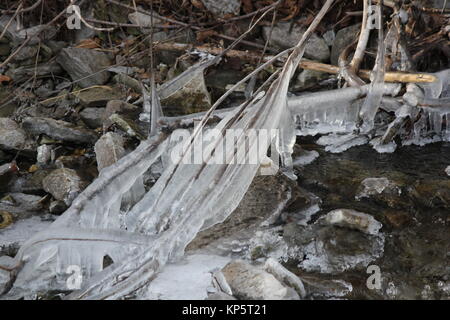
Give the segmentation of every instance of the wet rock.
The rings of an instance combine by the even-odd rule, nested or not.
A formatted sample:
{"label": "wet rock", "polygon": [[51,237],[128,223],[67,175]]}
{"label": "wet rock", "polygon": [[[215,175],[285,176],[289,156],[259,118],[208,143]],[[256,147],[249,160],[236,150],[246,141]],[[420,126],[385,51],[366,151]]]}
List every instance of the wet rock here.
{"label": "wet rock", "polygon": [[353,290],[352,284],[343,280],[338,280],[334,279],[332,280],[320,278],[321,277],[310,275],[302,275],[302,279],[306,289],[307,293],[307,298],[316,299],[342,298],[350,294]]}
{"label": "wet rock", "polygon": [[427,207],[437,207],[450,208],[450,179],[441,180],[429,179],[431,180],[426,179],[418,181],[414,184],[414,190],[412,191],[412,195],[417,203]]}
{"label": "wet rock", "polygon": [[108,56],[104,53],[89,49],[79,48],[63,48],[57,58],[57,61],[65,71],[69,74],[73,81],[77,81],[78,85],[84,88],[96,85],[100,85],[104,84],[109,80],[110,74],[108,71],[102,71],[112,64]]}
{"label": "wet rock", "polygon": [[72,142],[81,144],[86,143],[90,144],[95,142],[97,139],[97,135],[93,131],[75,126],[72,124],[64,121],[51,119],[52,118],[32,117],[28,117],[23,120],[22,125],[25,130],[31,134],[36,135],[44,134],[55,139],[67,142]]}
{"label": "wet rock", "polygon": [[356,193],[355,199],[359,201],[371,201],[390,207],[388,208],[401,209],[410,208],[412,205],[407,193],[407,182],[402,179],[401,175],[391,174],[395,179],[389,179],[385,177],[375,178],[367,178],[362,181]]}
{"label": "wet rock", "polygon": [[118,134],[112,132],[108,132],[101,137],[96,143],[94,148],[96,156],[98,169],[99,172],[104,168],[109,166],[116,162],[125,155],[124,141],[123,137]]}
{"label": "wet rock", "polygon": [[235,260],[226,265],[222,270],[228,284],[229,284],[234,296],[235,296],[239,299],[256,300],[298,300],[299,298],[298,294],[290,288],[286,287],[271,274],[247,263],[241,260]]}
{"label": "wet rock", "polygon": [[[235,210],[224,222],[212,226],[198,233],[196,238],[189,244],[188,250],[201,248],[218,239],[228,237],[235,233],[246,232],[254,225],[259,225],[269,218],[276,219],[291,198],[290,196],[291,190],[295,190],[296,186],[281,175],[274,176],[256,176],[239,205]],[[299,190],[299,196],[292,197],[292,203],[302,198],[302,192]]]}
{"label": "wet rock", "polygon": [[34,143],[30,140],[28,138],[25,131],[14,121],[8,118],[0,118],[0,148],[5,150],[20,151],[34,151],[35,147]]}
{"label": "wet rock", "polygon": [[[283,22],[275,25],[273,29],[271,38],[270,45],[279,47],[283,49],[294,47],[307,29],[298,25],[294,25],[291,30],[291,23]],[[305,57],[320,61],[327,61],[330,57],[330,51],[324,39],[314,33],[308,41],[305,52]],[[271,26],[267,26],[263,28],[263,35],[266,40],[269,36]]]}
{"label": "wet rock", "polygon": [[302,299],[306,296],[306,292],[303,283],[300,278],[288,270],[276,260],[270,257],[265,263],[264,267],[266,271],[270,273],[276,277],[279,281],[286,284],[295,290],[299,295]]}
{"label": "wet rock", "polygon": [[338,59],[341,52],[356,39],[361,28],[361,24],[357,24],[342,29],[337,32],[331,51],[331,63],[338,66]]}
{"label": "wet rock", "polygon": [[298,90],[302,89],[306,89],[311,87],[315,85],[322,80],[326,79],[330,76],[327,73],[318,71],[310,70],[303,70],[298,76],[296,81],[294,85],[294,88]]}
{"label": "wet rock", "polygon": [[357,230],[361,231],[365,233],[373,235],[377,235],[379,231],[382,227],[382,224],[376,220],[370,215],[364,213],[349,209],[337,209],[329,212],[325,217],[325,221],[330,224]]}
{"label": "wet rock", "polygon": [[201,0],[204,5],[207,9],[209,11],[216,16],[220,17],[224,17],[228,15],[238,15],[240,10],[241,5],[241,1],[239,0],[231,0],[227,1],[215,0]]}
{"label": "wet rock", "polygon": [[88,108],[82,109],[84,110],[80,112],[80,117],[82,120],[89,128],[94,129],[101,127],[102,127],[105,110],[105,108],[98,108],[94,107],[92,108]]}
{"label": "wet rock", "polygon": [[53,171],[47,176],[43,179],[43,186],[44,190],[52,195],[56,199],[62,201],[69,206],[72,202],[78,195],[89,183],[83,180],[74,169],[63,168],[61,169],[57,169]]}
{"label": "wet rock", "polygon": [[125,96],[119,88],[102,86],[103,87],[95,87],[84,90],[76,94],[76,97],[79,99],[83,106],[88,107],[102,107],[106,106],[107,102],[111,100],[119,100],[125,98]]}
{"label": "wet rock", "polygon": [[42,197],[38,196],[20,193],[10,193],[0,199],[0,210],[9,212],[15,220],[28,218],[34,215],[42,214],[44,210],[43,211]]}
{"label": "wet rock", "polygon": [[289,245],[290,258],[298,262],[298,267],[303,270],[309,272],[331,273],[333,274],[343,272],[347,270],[363,270],[372,262],[382,256],[384,249],[384,237],[382,234],[374,236],[358,231],[327,224],[319,220],[314,224],[306,226],[302,226],[291,223],[285,226],[283,236]]}

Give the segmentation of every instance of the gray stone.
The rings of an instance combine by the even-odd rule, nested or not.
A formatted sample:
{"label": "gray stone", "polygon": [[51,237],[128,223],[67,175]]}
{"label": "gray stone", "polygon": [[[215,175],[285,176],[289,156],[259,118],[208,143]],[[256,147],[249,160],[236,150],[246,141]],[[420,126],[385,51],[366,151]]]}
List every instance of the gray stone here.
{"label": "gray stone", "polygon": [[103,123],[103,119],[105,111],[105,108],[98,108],[92,107],[94,108],[88,108],[82,109],[84,110],[80,112],[80,117],[85,124],[90,128],[94,129],[97,128],[102,127]]}
{"label": "gray stone", "polygon": [[234,296],[239,299],[254,300],[299,300],[298,294],[290,288],[286,287],[271,274],[261,269],[251,265],[244,261],[240,260],[235,260],[226,265],[222,270],[227,282],[232,290]]}
{"label": "gray stone", "polygon": [[47,145],[46,144],[39,146],[37,149],[37,163],[40,164],[44,165],[48,164],[51,160],[52,150],[53,149],[51,145]]}
{"label": "gray stone", "polygon": [[43,186],[44,190],[52,195],[56,199],[62,201],[69,206],[72,202],[84,188],[86,188],[89,183],[83,180],[74,169],[62,168],[52,171],[43,181]]}
{"label": "gray stone", "polygon": [[0,118],[0,148],[5,150],[22,151],[30,151],[35,150],[35,146],[33,142],[27,138],[26,132],[14,121],[8,118]]}
{"label": "gray stone", "polygon": [[96,85],[100,85],[104,84],[109,80],[110,74],[108,71],[104,71],[107,67],[111,65],[111,61],[105,53],[89,49],[81,48],[64,48],[57,57],[57,61],[65,71],[69,74],[73,81],[77,81],[78,85],[84,88]]}
{"label": "gray stone", "polygon": [[240,10],[241,5],[241,1],[239,0],[230,0],[226,1],[220,0],[201,0],[204,5],[207,9],[209,11],[214,15],[220,17],[224,17],[228,15],[238,15]]}
{"label": "gray stone", "polygon": [[119,100],[125,98],[125,94],[119,88],[115,87],[108,87],[102,86],[104,87],[96,87],[87,89],[80,92],[74,95],[79,99],[83,106],[88,107],[102,107],[106,105],[108,101],[113,100]]}
{"label": "gray stone", "polygon": [[[290,32],[291,24],[286,22],[282,22],[275,25],[272,32],[270,43],[270,45],[285,49],[293,47],[298,43],[305,32],[306,28],[295,24]],[[305,49],[305,57],[315,60],[322,61],[327,61],[330,57],[330,51],[324,39],[316,34],[313,33]],[[263,35],[266,40],[269,36],[271,26],[267,26],[263,28]]]}
{"label": "gray stone", "polygon": [[449,176],[450,176],[450,166],[449,166],[445,169],[445,173]]}
{"label": "gray stone", "polygon": [[338,66],[338,59],[341,52],[356,39],[361,28],[361,24],[357,24],[342,29],[337,32],[331,51],[331,63]]}
{"label": "gray stone", "polygon": [[109,166],[116,162],[125,155],[124,141],[123,137],[118,134],[112,132],[108,132],[101,137],[96,143],[94,148],[96,156],[98,169],[99,172],[104,168]]}
{"label": "gray stone", "polygon": [[30,133],[34,135],[44,134],[55,139],[67,142],[71,142],[83,144],[84,143],[90,144],[93,143],[97,140],[97,136],[95,132],[90,130],[74,126],[73,124],[64,121],[51,119],[52,118],[30,117],[24,119],[22,124],[24,129]]}

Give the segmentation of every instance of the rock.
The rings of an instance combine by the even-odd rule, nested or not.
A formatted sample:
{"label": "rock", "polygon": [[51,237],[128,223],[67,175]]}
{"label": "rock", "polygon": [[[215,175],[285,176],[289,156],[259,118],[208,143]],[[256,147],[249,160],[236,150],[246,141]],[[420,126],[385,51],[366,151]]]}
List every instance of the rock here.
{"label": "rock", "polygon": [[348,228],[358,230],[371,235],[377,235],[379,231],[382,227],[382,224],[376,220],[370,215],[364,213],[349,209],[337,209],[329,212],[325,217],[325,221],[330,224]]}
{"label": "rock", "polygon": [[[129,20],[134,24],[140,25],[143,28],[151,28],[152,24],[152,19],[154,25],[158,24],[162,24],[166,22],[158,15],[159,14],[153,13],[153,18],[148,14],[147,14],[140,12],[133,12],[128,15]],[[151,13],[153,12],[149,11],[147,12]]]}
{"label": "rock", "polygon": [[80,112],[80,117],[82,120],[89,128],[94,129],[101,127],[102,127],[103,124],[103,120],[105,112],[105,108],[101,108],[91,107],[93,108],[88,108],[82,109],[84,110]]}
{"label": "rock", "polygon": [[31,134],[36,135],[44,134],[55,139],[60,140],[66,142],[70,142],[82,144],[86,143],[89,144],[93,143],[97,140],[97,136],[95,132],[90,130],[74,126],[73,124],[64,121],[51,119],[52,118],[32,117],[28,117],[23,120],[22,124],[24,129]]}
{"label": "rock", "polygon": [[227,282],[230,286],[234,296],[239,299],[250,300],[283,300],[287,299],[298,300],[299,298],[295,291],[290,290],[279,281],[271,274],[247,263],[241,260],[235,260],[226,265],[222,270]]}
{"label": "rock", "polygon": [[306,292],[303,284],[300,278],[288,270],[276,260],[270,257],[265,263],[264,267],[266,271],[270,273],[276,277],[279,281],[288,285],[292,288],[296,290],[302,299],[306,296]]}
{"label": "rock", "polygon": [[98,170],[99,172],[104,168],[109,166],[116,162],[125,155],[124,141],[123,137],[118,134],[112,132],[108,132],[101,137],[96,143],[94,147],[95,152],[97,161]]}
{"label": "rock", "polygon": [[141,93],[142,89],[141,87],[141,83],[137,80],[123,73],[119,73],[113,77],[113,81],[118,84],[122,84],[129,88],[134,90],[136,92]]}
{"label": "rock", "polygon": [[303,70],[298,76],[295,83],[294,88],[297,89],[306,89],[311,87],[315,85],[322,80],[329,78],[329,74],[323,72],[311,70]]}
{"label": "rock", "polygon": [[16,46],[24,42],[27,38],[31,38],[28,43],[28,45],[35,45],[43,41],[47,41],[51,39],[57,35],[57,30],[54,26],[38,25],[28,28],[23,28],[23,26],[14,19],[11,21],[12,16],[5,15],[0,16],[0,33],[5,32],[5,36],[11,40]]}
{"label": "rock", "polygon": [[0,229],[3,229],[9,226],[13,223],[13,216],[7,211],[0,211]]}
{"label": "rock", "polygon": [[346,296],[352,292],[353,288],[352,284],[343,280],[329,280],[320,278],[316,276],[308,275],[309,276],[304,275],[302,278],[308,293],[307,297],[313,299],[320,299],[341,298]]}
{"label": "rock", "polygon": [[212,293],[208,294],[208,297],[204,300],[238,300],[232,296],[229,295],[223,292],[214,292],[216,293]]}
{"label": "rock", "polygon": [[14,121],[8,118],[0,118],[0,148],[5,150],[20,151],[34,151],[36,147],[32,141],[28,139],[25,131]]}
{"label": "rock", "polygon": [[22,175],[12,180],[9,187],[9,191],[19,193],[24,193],[41,194],[43,191],[42,181],[50,172],[50,170],[41,169],[37,171],[32,174]]}
{"label": "rock", "polygon": [[39,64],[35,67],[31,67],[23,66],[16,68],[11,68],[7,71],[6,75],[12,78],[14,82],[20,82],[28,79],[36,75],[36,76],[41,77],[49,75],[58,75],[62,73],[62,69],[59,64],[54,61],[43,63],[44,64]]}
{"label": "rock", "polygon": [[8,186],[15,173],[17,173],[19,170],[15,162],[13,161],[14,162],[4,164],[0,166],[0,192],[5,192],[8,190]]}
{"label": "rock", "polygon": [[224,17],[228,15],[238,15],[240,11],[241,4],[241,0],[230,0],[226,1],[218,0],[201,0],[204,5],[207,9],[209,11],[214,15],[220,17]]}
{"label": "rock", "polygon": [[385,177],[377,178],[367,178],[362,181],[356,193],[355,199],[359,201],[369,201],[373,202],[396,209],[403,209],[410,208],[412,204],[408,196],[407,195],[408,185],[401,175],[397,176],[393,175],[393,179],[389,179]]}
{"label": "rock", "polygon": [[84,156],[78,155],[71,155],[67,156],[61,156],[56,159],[55,164],[57,168],[67,168],[76,169],[83,168],[86,164],[86,159]]}
{"label": "rock", "polygon": [[327,30],[323,35],[323,37],[328,46],[332,46],[334,41],[336,37],[336,32],[335,34],[334,30]]}
{"label": "rock", "polygon": [[130,104],[120,100],[112,100],[107,103],[105,112],[103,117],[104,125],[107,126],[111,125],[112,123],[107,120],[111,117],[110,116],[116,113],[120,115],[125,115],[130,118],[133,119],[137,119],[142,109],[132,104]]}
{"label": "rock", "polygon": [[19,62],[24,61],[31,58],[36,57],[37,53],[38,55],[39,47],[37,46],[26,46],[16,55],[14,57],[13,61],[15,62]]}
{"label": "rock", "polygon": [[111,100],[117,100],[124,99],[125,96],[118,87],[109,87],[103,86],[101,87],[95,87],[84,90],[76,94],[76,97],[79,99],[83,106],[88,107],[102,107],[106,106],[107,102]]}
{"label": "rock", "polygon": [[52,149],[53,149],[51,145],[44,144],[44,145],[39,146],[37,149],[37,163],[43,165],[50,163],[52,156]]}
{"label": "rock", "polygon": [[63,168],[54,170],[42,181],[44,190],[52,195],[56,199],[64,202],[68,207],[72,202],[82,191],[89,183],[83,180],[74,169]]}
{"label": "rock", "polygon": [[338,66],[338,59],[341,52],[357,38],[361,28],[361,24],[357,24],[342,29],[337,32],[335,39],[332,46],[331,53],[331,63]]}
{"label": "rock", "polygon": [[49,206],[49,212],[52,214],[59,215],[63,213],[68,207],[65,202],[57,200],[53,201],[52,201]]}
{"label": "rock", "polygon": [[180,78],[180,83],[173,85],[175,82],[170,81],[161,86],[158,91],[161,100],[161,104],[165,107],[164,110],[170,111],[171,108],[177,114],[187,114],[199,112],[207,110],[211,107],[211,98],[206,86],[203,72],[194,71],[194,74]]}
{"label": "rock", "polygon": [[445,173],[449,176],[450,176],[450,166],[449,166],[445,169]]}
{"label": "rock", "polygon": [[[307,29],[296,24],[291,28],[291,23],[283,22],[275,25],[273,29],[271,38],[269,44],[284,49],[294,47],[299,41]],[[320,61],[327,61],[330,57],[330,51],[324,39],[313,33],[306,47],[305,53],[305,57]],[[266,40],[269,36],[271,26],[267,26],[263,28],[263,35]]]}
{"label": "rock", "polygon": [[115,124],[122,130],[127,134],[132,137],[136,137],[140,140],[145,140],[146,138],[145,134],[142,131],[135,122],[128,118],[115,113],[109,117],[109,120],[114,124]]}
{"label": "rock", "polygon": [[14,220],[23,219],[28,218],[34,215],[42,214],[44,210],[43,211],[42,197],[38,196],[20,193],[11,193],[0,199],[0,210],[9,212],[13,216]]}
{"label": "rock", "polygon": [[111,65],[111,61],[105,53],[89,49],[79,48],[64,48],[57,57],[57,61],[65,71],[69,74],[73,81],[77,81],[78,85],[84,88],[96,85],[100,85],[104,84],[109,80],[110,74],[108,71],[102,71]]}
{"label": "rock", "polygon": [[384,251],[384,237],[382,234],[376,235],[371,235],[355,230],[340,227],[333,225],[328,225],[319,219],[314,224],[303,226],[293,223],[287,224],[284,228],[283,236],[290,248],[287,252],[291,252],[288,257],[293,261],[297,262],[299,268],[307,272],[315,272],[335,274],[349,270],[365,270],[370,263],[381,257]]}

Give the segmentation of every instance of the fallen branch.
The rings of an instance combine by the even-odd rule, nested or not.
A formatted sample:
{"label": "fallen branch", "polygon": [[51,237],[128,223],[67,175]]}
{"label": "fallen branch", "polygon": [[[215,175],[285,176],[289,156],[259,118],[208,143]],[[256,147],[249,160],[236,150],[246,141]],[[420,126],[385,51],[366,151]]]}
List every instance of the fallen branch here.
{"label": "fallen branch", "polygon": [[[418,73],[390,72],[386,72],[385,75],[384,81],[388,82],[417,83],[430,83],[436,81],[436,77],[430,74]],[[160,43],[155,45],[155,50],[180,51],[186,51],[195,50],[208,53],[215,55],[223,54],[224,49],[220,48],[203,45],[201,46],[194,46],[190,44],[172,43]],[[299,65],[300,68],[305,69],[324,72],[332,74],[339,74],[339,67],[332,65],[311,61],[306,59],[302,59]],[[233,58],[238,58],[249,62],[258,63],[260,56],[260,54],[256,52],[235,50],[229,50],[225,55],[226,57]],[[359,70],[358,74],[361,78],[370,79],[371,70]],[[265,62],[272,60],[274,56],[266,55],[263,60]],[[283,62],[284,58],[279,58],[279,62]]]}

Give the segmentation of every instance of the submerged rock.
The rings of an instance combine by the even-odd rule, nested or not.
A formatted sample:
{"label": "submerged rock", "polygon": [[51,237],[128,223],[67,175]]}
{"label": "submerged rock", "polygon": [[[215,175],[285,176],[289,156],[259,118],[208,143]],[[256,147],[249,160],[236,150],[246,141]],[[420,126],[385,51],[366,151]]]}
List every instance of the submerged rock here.
{"label": "submerged rock", "polygon": [[51,194],[54,198],[58,200],[63,201],[69,206],[72,202],[84,188],[86,188],[89,183],[83,180],[74,169],[62,168],[53,171],[47,176],[43,179],[43,187],[45,191]]}
{"label": "submerged rock", "polygon": [[57,61],[65,71],[69,74],[73,81],[77,81],[78,85],[84,88],[104,84],[109,80],[110,73],[104,69],[111,65],[111,61],[105,53],[89,49],[79,48],[63,48],[57,58]]}
{"label": "submerged rock", "polygon": [[359,231],[343,228],[333,225],[328,225],[319,220],[315,223],[307,226],[302,226],[292,223],[285,226],[283,237],[290,246],[288,258],[298,262],[298,267],[304,271],[311,272],[329,273],[334,274],[350,270],[363,270],[373,261],[381,257],[384,251],[384,238],[382,234],[374,236]]}
{"label": "submerged rock", "polygon": [[[296,24],[291,28],[291,23],[286,22],[282,22],[275,25],[272,31],[270,42],[270,45],[280,47],[281,49],[285,49],[294,47],[302,37],[306,30],[307,29]],[[330,57],[330,51],[324,39],[316,34],[313,33],[307,44],[305,51],[305,57],[320,61],[327,61]],[[263,35],[265,39],[268,39],[271,29],[270,25],[263,28]]]}
{"label": "submerged rock", "polygon": [[38,196],[20,193],[10,193],[0,199],[0,210],[5,211],[10,213],[15,220],[28,218],[34,215],[42,214],[44,210],[43,209],[42,197]]}
{"label": "submerged rock", "polygon": [[29,117],[24,119],[22,124],[25,130],[29,132],[34,135],[44,134],[55,139],[68,142],[81,143],[93,143],[97,140],[97,136],[95,132],[90,130],[74,126],[72,123],[67,122],[59,120],[55,120],[50,118],[34,117]]}
{"label": "submerged rock", "polygon": [[251,300],[298,300],[299,298],[298,294],[292,289],[285,286],[271,274],[261,269],[251,265],[241,260],[235,260],[226,265],[222,270],[223,273],[233,293],[238,299]]}

